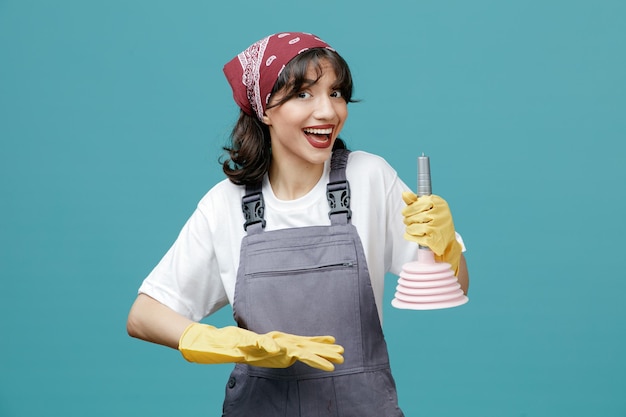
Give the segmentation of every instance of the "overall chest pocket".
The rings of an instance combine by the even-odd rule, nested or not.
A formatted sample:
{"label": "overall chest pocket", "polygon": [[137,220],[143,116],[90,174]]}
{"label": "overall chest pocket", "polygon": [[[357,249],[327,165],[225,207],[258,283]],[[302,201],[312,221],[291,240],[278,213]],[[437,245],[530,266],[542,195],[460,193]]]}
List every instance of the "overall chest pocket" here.
{"label": "overall chest pocket", "polygon": [[273,241],[260,241],[249,245],[245,254],[244,275],[248,277],[261,277],[273,274],[286,274],[346,267],[352,267],[357,261],[355,242],[349,239],[341,239],[322,236],[305,238],[277,239]]}

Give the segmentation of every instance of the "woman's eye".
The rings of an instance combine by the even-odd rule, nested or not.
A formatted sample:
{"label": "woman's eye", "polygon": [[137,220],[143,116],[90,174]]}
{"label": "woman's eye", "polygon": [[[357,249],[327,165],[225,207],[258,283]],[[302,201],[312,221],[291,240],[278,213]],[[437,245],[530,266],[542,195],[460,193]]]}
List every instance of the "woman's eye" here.
{"label": "woman's eye", "polygon": [[331,97],[337,98],[341,98],[342,96],[342,95],[341,91],[337,90],[336,90],[331,93]]}
{"label": "woman's eye", "polygon": [[302,98],[303,99],[311,97],[311,94],[307,92],[299,92],[297,95],[298,98]]}

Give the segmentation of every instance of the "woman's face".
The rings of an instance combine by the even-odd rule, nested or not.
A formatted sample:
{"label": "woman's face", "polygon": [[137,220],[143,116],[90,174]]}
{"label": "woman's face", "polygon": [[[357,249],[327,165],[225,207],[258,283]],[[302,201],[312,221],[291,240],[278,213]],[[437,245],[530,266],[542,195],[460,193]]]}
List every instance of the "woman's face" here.
{"label": "woman's face", "polygon": [[273,159],[289,160],[291,164],[297,164],[314,165],[323,164],[330,156],[334,142],[341,130],[348,115],[346,99],[342,98],[340,91],[335,84],[337,78],[330,64],[326,61],[321,61],[321,78],[315,67],[310,67],[307,72],[307,81],[299,93],[279,106],[271,107],[275,103],[279,101],[284,94],[280,91],[272,97],[268,108],[262,121],[269,126]]}

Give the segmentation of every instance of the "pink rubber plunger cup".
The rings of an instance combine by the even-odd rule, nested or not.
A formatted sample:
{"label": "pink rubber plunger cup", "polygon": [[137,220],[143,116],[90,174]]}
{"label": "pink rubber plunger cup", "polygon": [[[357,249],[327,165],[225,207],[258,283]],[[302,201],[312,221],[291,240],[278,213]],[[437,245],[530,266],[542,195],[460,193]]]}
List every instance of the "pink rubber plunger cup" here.
{"label": "pink rubber plunger cup", "polygon": [[[459,306],[468,302],[468,298],[463,292],[450,264],[435,261],[434,254],[429,248],[419,245],[418,250],[418,260],[404,264],[398,280],[398,284],[394,298],[391,303],[394,307],[401,309],[426,310],[440,309]],[[423,154],[418,159],[417,196],[422,196],[432,194],[429,158]]]}

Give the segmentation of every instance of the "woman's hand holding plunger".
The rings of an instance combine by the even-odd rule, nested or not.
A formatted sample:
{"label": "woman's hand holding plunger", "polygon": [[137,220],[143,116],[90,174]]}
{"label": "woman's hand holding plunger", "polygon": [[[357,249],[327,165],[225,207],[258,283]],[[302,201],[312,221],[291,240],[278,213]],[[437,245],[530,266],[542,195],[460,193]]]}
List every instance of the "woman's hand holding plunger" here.
{"label": "woman's hand holding plunger", "polygon": [[444,199],[436,195],[426,195],[418,197],[413,192],[403,192],[402,197],[407,206],[402,211],[406,227],[405,238],[427,247],[435,254],[436,260],[449,263],[453,271],[458,275],[462,251],[461,245],[457,240],[452,216],[447,203]]}

